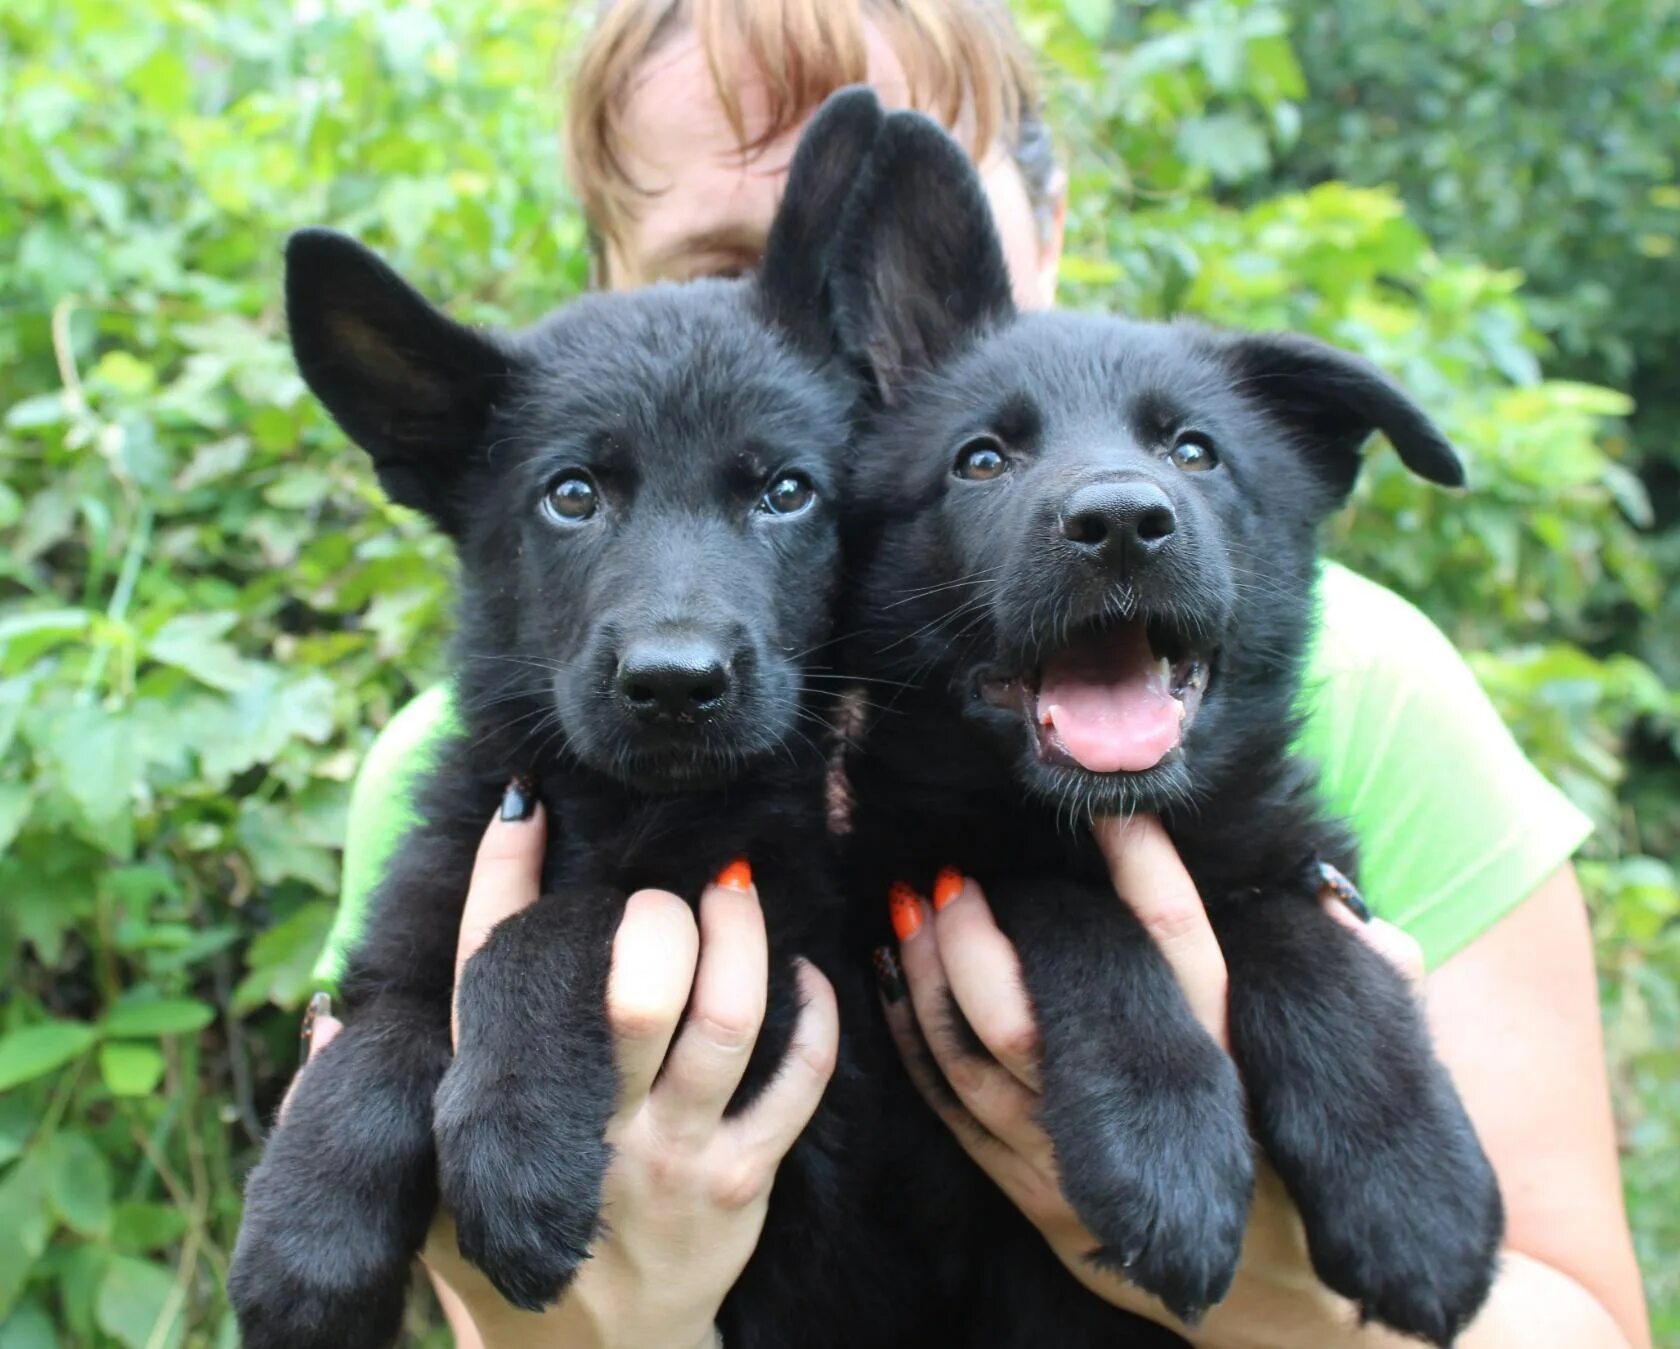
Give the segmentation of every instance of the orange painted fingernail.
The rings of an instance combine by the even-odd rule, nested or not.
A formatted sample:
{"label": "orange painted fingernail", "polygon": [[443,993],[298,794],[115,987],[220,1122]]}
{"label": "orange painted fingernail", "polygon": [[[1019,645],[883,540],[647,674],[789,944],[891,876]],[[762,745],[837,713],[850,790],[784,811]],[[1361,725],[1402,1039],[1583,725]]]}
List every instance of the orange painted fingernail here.
{"label": "orange painted fingernail", "polygon": [[889,889],[889,910],[894,931],[901,942],[913,937],[921,928],[922,920],[919,896],[910,886],[902,882],[896,882]]}
{"label": "orange painted fingernail", "polygon": [[936,878],[932,893],[932,903],[935,910],[941,910],[958,896],[963,886],[964,880],[962,873],[954,868],[946,867],[941,869]]}
{"label": "orange painted fingernail", "polygon": [[721,888],[742,892],[749,892],[753,886],[753,879],[749,862],[744,858],[739,858],[727,865],[716,877],[715,885]]}

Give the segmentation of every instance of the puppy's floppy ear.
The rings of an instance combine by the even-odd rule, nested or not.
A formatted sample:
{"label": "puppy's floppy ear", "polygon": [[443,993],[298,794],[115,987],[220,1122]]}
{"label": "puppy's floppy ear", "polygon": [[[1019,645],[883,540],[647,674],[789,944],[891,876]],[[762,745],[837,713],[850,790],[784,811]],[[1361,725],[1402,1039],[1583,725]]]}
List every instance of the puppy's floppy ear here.
{"label": "puppy's floppy ear", "polygon": [[1408,468],[1427,480],[1454,488],[1465,483],[1464,464],[1440,430],[1412,398],[1379,368],[1360,357],[1296,334],[1253,334],[1221,337],[1221,354],[1237,375],[1243,396],[1259,401],[1295,431],[1302,447],[1339,502],[1349,494],[1360,468],[1360,450],[1372,433],[1380,431],[1389,439]]}
{"label": "puppy's floppy ear", "polygon": [[937,122],[917,112],[896,112],[887,117],[840,228],[833,283],[837,324],[845,353],[873,372],[882,402],[894,403],[910,381],[938,365],[989,327],[1008,321],[1015,312],[1006,263],[979,176],[964,150]]}
{"label": "puppy's floppy ear", "polygon": [[286,295],[288,326],[295,358],[306,382],[344,431],[370,454],[382,485],[392,500],[427,513],[448,533],[461,532],[461,484],[485,425],[498,380],[508,372],[508,358],[494,341],[450,320],[416,292],[376,255],[349,237],[322,228],[294,232],[286,247]]}
{"label": "puppy's floppy ear", "polygon": [[827,284],[835,229],[883,123],[884,114],[876,94],[867,86],[852,86],[835,92],[823,103],[802,134],[791,165],[784,194],[770,230],[758,276],[758,293],[765,316],[809,350],[826,353],[833,349],[835,337]]}

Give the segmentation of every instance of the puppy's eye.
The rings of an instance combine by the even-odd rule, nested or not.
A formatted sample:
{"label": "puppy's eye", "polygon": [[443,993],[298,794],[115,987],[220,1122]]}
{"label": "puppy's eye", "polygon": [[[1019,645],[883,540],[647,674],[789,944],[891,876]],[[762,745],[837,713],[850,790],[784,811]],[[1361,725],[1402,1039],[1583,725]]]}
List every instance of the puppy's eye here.
{"label": "puppy's eye", "polygon": [[816,498],[816,488],[803,474],[787,473],[774,480],[761,497],[758,508],[762,512],[779,516],[790,516],[802,513],[812,505]]}
{"label": "puppy's eye", "polygon": [[956,476],[972,481],[988,481],[999,477],[1008,470],[1009,462],[1002,449],[1001,443],[992,436],[980,436],[966,443],[959,449],[953,471]]}
{"label": "puppy's eye", "polygon": [[1219,462],[1219,456],[1210,439],[1198,432],[1184,432],[1179,435],[1168,457],[1176,467],[1185,472],[1202,472],[1215,468]]}
{"label": "puppy's eye", "polygon": [[574,470],[561,475],[550,484],[541,503],[542,512],[554,523],[568,526],[585,522],[597,513],[599,502],[596,486],[586,473]]}

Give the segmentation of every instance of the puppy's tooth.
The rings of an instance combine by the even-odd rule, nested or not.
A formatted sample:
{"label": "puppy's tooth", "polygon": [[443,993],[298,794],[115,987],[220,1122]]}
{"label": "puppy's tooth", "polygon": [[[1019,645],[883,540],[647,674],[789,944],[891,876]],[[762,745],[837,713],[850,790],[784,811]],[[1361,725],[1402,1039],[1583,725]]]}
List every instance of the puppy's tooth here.
{"label": "puppy's tooth", "polygon": [[1040,724],[1047,727],[1054,727],[1055,714],[1058,709],[1058,705],[1052,705],[1041,710],[1039,717]]}

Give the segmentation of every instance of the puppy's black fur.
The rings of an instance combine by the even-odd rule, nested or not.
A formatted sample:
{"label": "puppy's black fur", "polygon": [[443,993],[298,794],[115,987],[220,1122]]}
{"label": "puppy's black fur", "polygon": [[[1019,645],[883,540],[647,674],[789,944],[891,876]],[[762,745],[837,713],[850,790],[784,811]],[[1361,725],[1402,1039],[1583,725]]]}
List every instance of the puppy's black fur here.
{"label": "puppy's black fur", "polygon": [[[514,1304],[538,1309],[565,1290],[597,1235],[616,1079],[603,999],[612,943],[627,893],[651,885],[692,897],[734,857],[750,858],[770,937],[769,1011],[731,1111],[749,1104],[781,1066],[797,1016],[796,954],[828,972],[849,1021],[869,991],[836,957],[841,909],[826,857],[823,664],[840,562],[837,490],[857,386],[833,352],[824,271],[827,238],[882,119],[870,95],[831,102],[802,141],[759,276],[582,299],[522,335],[482,335],[447,320],[360,245],[321,230],[297,234],[288,247],[288,312],[299,368],[336,419],[372,456],[389,495],[430,515],[459,545],[462,592],[455,686],[461,730],[441,746],[420,797],[422,821],[400,847],[344,981],[345,1029],[306,1069],[250,1183],[231,1285],[246,1345],[293,1349],[385,1345],[396,1335],[410,1269],[440,1198],[455,1215],[461,1249]],[[761,1244],[719,1318],[734,1347],[880,1343],[879,1318],[905,1303],[866,1210],[870,1077],[844,1054],[818,1115],[782,1166]],[[533,777],[550,821],[541,899],[494,931],[459,981],[459,1051],[451,1053],[449,1018],[456,935],[476,847],[510,776]]]}
{"label": "puppy's black fur", "polygon": [[[892,115],[849,208],[834,285],[843,343],[874,378],[878,409],[860,444],[858,602],[852,660],[883,707],[847,765],[857,807],[850,852],[867,943],[886,940],[884,892],[897,879],[925,889],[940,865],[975,875],[1018,952],[1040,1027],[1044,1114],[1068,1197],[1098,1244],[1091,1254],[1192,1319],[1225,1295],[1238,1259],[1252,1188],[1251,1129],[1298,1204],[1318,1274],[1372,1319],[1446,1345],[1485,1299],[1503,1226],[1497,1183],[1400,976],[1319,907],[1321,861],[1353,873],[1354,842],[1316,797],[1312,770],[1291,749],[1314,591],[1316,526],[1350,491],[1363,441],[1380,429],[1415,471],[1442,484],[1462,481],[1460,462],[1427,417],[1376,368],[1309,340],[1059,314],[1018,314],[973,166],[937,125],[912,113]],[[1085,1295],[900,1083],[901,1191],[937,1217],[930,1287],[949,1300],[953,1342],[992,1346],[1157,1343],[1162,1336]],[[1230,967],[1229,1058],[1189,1014],[1157,946],[1116,897],[1085,824],[1092,814],[1157,812],[1204,898]],[[1104,759],[1115,736],[1087,714],[1081,743],[1063,737],[1070,698],[1113,708],[1118,666],[1131,669],[1132,703],[1186,713],[1173,747]]]}

